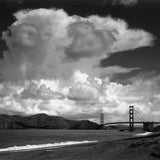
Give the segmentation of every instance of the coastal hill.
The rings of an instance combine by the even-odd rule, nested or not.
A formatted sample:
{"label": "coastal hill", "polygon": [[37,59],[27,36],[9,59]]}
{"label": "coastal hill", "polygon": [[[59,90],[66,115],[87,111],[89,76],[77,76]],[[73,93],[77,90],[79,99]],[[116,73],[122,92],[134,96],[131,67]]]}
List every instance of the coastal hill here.
{"label": "coastal hill", "polygon": [[29,129],[33,128],[34,129],[99,129],[100,127],[99,125],[93,122],[86,120],[77,121],[75,120],[69,120],[62,117],[56,116],[51,116],[44,114],[39,114],[30,116],[8,115],[0,115],[0,129]]}

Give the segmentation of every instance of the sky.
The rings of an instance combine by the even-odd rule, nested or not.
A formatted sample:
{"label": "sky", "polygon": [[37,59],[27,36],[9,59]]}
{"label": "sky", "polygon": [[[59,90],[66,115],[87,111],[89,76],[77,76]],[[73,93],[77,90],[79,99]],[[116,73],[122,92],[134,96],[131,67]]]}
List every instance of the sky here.
{"label": "sky", "polygon": [[32,115],[40,113],[44,113],[49,115],[60,116],[71,119],[88,119],[98,122],[100,113],[104,112],[106,122],[118,121],[128,110],[128,106],[133,105],[140,112],[144,120],[160,121],[160,70],[159,63],[160,57],[159,53],[160,49],[160,33],[159,10],[160,4],[159,0],[33,0],[0,0],[0,31],[1,35],[0,44],[0,114],[19,115]]}

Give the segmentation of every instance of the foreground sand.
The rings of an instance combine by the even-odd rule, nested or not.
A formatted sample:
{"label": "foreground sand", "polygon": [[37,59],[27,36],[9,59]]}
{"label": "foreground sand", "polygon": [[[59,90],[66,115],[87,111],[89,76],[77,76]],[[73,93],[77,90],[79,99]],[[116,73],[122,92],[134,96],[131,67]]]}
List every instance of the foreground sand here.
{"label": "foreground sand", "polygon": [[79,145],[66,147],[55,149],[45,149],[37,151],[33,151],[14,153],[0,153],[0,160],[156,160],[160,159],[160,135],[155,135],[157,136],[153,136],[142,138],[132,138],[120,140],[105,141],[97,143],[91,144]]}

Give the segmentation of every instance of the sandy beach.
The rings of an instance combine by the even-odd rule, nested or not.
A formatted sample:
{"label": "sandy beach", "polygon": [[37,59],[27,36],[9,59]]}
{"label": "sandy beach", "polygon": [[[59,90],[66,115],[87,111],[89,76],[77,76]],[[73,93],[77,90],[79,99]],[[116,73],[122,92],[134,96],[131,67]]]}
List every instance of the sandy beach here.
{"label": "sandy beach", "polygon": [[134,138],[115,140],[98,142],[98,143],[85,144],[70,146],[59,148],[55,148],[43,149],[35,151],[20,152],[8,153],[0,153],[0,159],[3,160],[156,160],[160,159],[160,136],[158,135],[153,135],[155,136],[141,137],[137,138],[137,137]]}

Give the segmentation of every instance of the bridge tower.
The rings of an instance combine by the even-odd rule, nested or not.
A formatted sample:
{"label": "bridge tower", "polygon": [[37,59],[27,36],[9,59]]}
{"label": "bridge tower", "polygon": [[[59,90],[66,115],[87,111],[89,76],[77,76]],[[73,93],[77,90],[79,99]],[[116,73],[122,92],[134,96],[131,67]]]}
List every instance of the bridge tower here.
{"label": "bridge tower", "polygon": [[104,114],[103,111],[100,115],[100,123],[102,129],[104,126]]}
{"label": "bridge tower", "polygon": [[130,132],[134,131],[134,106],[129,106],[129,131],[132,131]]}

